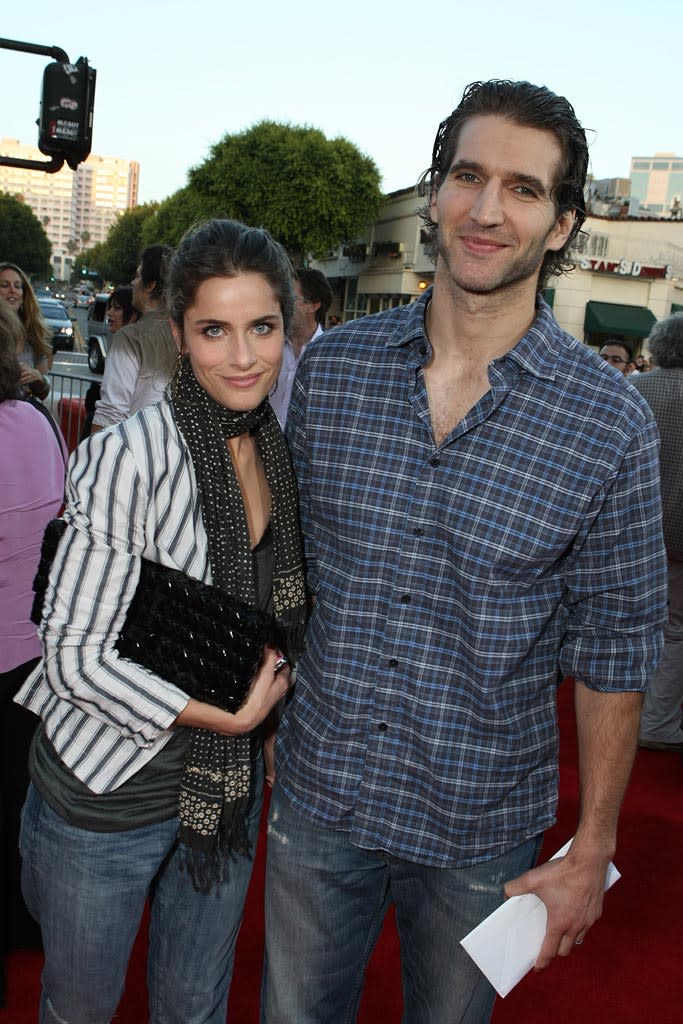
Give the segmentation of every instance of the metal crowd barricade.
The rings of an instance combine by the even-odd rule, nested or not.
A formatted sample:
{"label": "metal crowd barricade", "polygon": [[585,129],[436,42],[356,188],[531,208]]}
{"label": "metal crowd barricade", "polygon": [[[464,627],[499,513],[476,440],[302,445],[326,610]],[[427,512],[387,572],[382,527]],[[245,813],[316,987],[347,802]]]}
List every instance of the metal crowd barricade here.
{"label": "metal crowd barricade", "polygon": [[63,433],[69,452],[73,451],[78,444],[86,418],[85,396],[93,380],[92,376],[80,376],[61,372],[54,368],[48,374],[51,385],[51,390],[46,402]]}

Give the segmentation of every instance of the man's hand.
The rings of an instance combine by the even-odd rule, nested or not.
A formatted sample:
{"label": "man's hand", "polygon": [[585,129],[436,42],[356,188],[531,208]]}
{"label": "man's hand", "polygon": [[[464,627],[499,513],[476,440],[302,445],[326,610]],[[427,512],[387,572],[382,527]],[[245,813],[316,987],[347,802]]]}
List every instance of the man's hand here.
{"label": "man's hand", "polygon": [[545,938],[535,965],[536,970],[545,969],[556,955],[567,956],[577,944],[581,944],[586,933],[601,914],[606,874],[610,858],[592,858],[573,856],[571,849],[565,857],[556,858],[530,870],[505,885],[505,897],[532,893],[542,900],[547,910],[547,922]]}

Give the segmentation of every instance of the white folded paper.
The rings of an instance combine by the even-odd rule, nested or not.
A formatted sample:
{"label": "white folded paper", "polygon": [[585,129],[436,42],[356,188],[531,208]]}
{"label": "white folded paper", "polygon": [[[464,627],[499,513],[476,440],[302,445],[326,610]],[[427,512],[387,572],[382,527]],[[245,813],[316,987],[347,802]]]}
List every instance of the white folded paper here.
{"label": "white folded paper", "polygon": [[[545,904],[532,893],[510,898],[460,941],[463,946],[501,996],[506,996],[511,990],[533,966],[540,952],[545,933],[547,916]],[[622,876],[611,862],[606,872],[605,891],[609,888]],[[564,856],[572,843],[570,839],[551,859]]]}

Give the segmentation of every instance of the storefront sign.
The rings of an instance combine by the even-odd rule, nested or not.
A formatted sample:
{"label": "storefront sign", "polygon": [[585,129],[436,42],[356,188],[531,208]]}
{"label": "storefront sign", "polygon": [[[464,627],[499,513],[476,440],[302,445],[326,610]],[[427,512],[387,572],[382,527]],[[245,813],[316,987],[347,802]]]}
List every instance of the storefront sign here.
{"label": "storefront sign", "polygon": [[645,279],[661,279],[670,280],[672,276],[672,267],[668,265],[658,267],[645,265],[639,262],[624,259],[616,261],[597,258],[583,257],[580,263],[581,269],[599,273],[614,274],[625,277],[633,277]]}

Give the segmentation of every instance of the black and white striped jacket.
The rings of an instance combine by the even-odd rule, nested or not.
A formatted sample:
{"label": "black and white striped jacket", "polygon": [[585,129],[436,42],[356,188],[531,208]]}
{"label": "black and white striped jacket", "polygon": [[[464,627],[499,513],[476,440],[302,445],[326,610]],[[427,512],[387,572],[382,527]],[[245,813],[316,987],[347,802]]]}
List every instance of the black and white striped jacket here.
{"label": "black and white striped jacket", "polygon": [[148,407],[109,430],[94,435],[74,452],[69,463],[64,518],[69,526],[55,556],[45,600],[43,619],[39,630],[43,646],[43,659],[15,699],[42,718],[47,736],[66,765],[96,794],[116,789],[157,754],[171,736],[173,722],[188,702],[187,694],[133,662],[120,658],[114,646],[139,578],[140,556],[170,566],[205,582],[211,582],[208,548],[194,471],[187,446],[176,425],[169,401],[165,397],[160,404]]}

